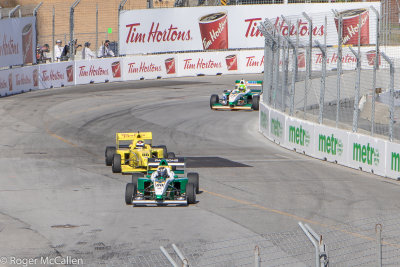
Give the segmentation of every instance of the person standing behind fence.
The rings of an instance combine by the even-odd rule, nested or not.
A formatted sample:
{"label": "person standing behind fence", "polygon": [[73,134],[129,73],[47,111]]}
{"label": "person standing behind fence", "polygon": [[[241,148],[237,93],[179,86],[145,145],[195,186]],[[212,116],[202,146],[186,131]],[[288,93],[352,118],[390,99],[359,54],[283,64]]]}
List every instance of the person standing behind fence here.
{"label": "person standing behind fence", "polygon": [[86,42],[84,46],[84,48],[82,52],[82,59],[90,60],[95,58],[95,54],[92,52],[90,48],[89,48],[91,44],[89,43],[91,42]]}
{"label": "person standing behind fence", "polygon": [[56,62],[60,61],[61,56],[63,49],[62,45],[62,41],[57,39],[56,44],[54,47],[54,61]]}
{"label": "person standing behind fence", "polygon": [[101,45],[98,51],[98,57],[113,57],[115,56],[113,51],[110,49],[109,45],[110,41],[108,40],[106,40],[102,46]]}

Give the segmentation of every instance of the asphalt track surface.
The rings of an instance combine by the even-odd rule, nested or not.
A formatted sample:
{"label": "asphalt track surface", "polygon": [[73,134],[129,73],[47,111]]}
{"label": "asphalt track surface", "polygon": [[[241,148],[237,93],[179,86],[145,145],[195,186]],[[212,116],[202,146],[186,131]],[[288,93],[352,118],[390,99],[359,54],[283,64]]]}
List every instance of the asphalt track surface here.
{"label": "asphalt track surface", "polygon": [[[358,219],[400,212],[400,187],[398,182],[317,160],[282,148],[267,140],[258,133],[258,112],[238,111],[214,111],[209,108],[210,95],[232,87],[235,78],[262,79],[261,75],[232,75],[156,80],[147,80],[108,84],[96,84],[31,92],[0,99],[0,245],[1,256],[34,257],[41,255],[59,255],[83,258],[85,263],[94,263],[103,260],[127,257],[148,249],[156,249],[161,245],[193,241],[200,242],[224,240],[254,234],[281,232],[299,228],[296,223],[301,220],[318,227],[347,222]],[[177,155],[189,158],[190,171],[199,171],[201,194],[197,195],[197,204],[186,207],[131,207],[124,204],[125,185],[131,177],[113,173],[104,163],[104,146],[114,144],[116,132],[139,131],[153,131],[154,144],[164,144]]]}

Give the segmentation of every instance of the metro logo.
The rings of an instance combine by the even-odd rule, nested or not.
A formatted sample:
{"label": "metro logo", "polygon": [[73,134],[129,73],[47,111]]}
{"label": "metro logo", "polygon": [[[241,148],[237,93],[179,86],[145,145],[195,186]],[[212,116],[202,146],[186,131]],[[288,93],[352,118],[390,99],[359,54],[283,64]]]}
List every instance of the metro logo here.
{"label": "metro logo", "polygon": [[400,172],[400,154],[398,153],[392,152],[391,155],[391,170],[394,171]]}
{"label": "metro logo", "polygon": [[267,114],[263,111],[261,111],[260,115],[260,119],[261,127],[265,129],[267,129],[268,125],[268,119]]}
{"label": "metro logo", "polygon": [[379,153],[378,149],[374,148],[368,143],[367,146],[356,143],[353,143],[353,160],[371,165],[373,164],[377,166],[379,163]]}
{"label": "metro logo", "polygon": [[281,125],[279,120],[277,119],[271,119],[271,134],[272,134],[278,137],[282,137],[283,133],[283,127]]}
{"label": "metro logo", "polygon": [[289,142],[295,143],[302,146],[308,146],[310,141],[310,134],[305,129],[304,130],[300,124],[300,127],[290,126],[289,127]]}
{"label": "metro logo", "polygon": [[339,156],[342,154],[343,150],[343,144],[341,140],[333,136],[335,135],[333,134],[330,136],[326,136],[322,134],[320,134],[319,137],[319,144],[318,149],[321,153],[322,152],[329,154],[334,155],[338,154]]}

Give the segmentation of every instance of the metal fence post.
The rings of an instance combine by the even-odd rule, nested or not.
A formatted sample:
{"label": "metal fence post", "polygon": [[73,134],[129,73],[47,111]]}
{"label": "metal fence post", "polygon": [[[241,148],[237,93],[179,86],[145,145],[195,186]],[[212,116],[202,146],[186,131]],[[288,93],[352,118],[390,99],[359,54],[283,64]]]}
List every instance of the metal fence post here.
{"label": "metal fence post", "polygon": [[254,250],[255,258],[255,267],[260,267],[261,265],[260,250],[259,246],[256,245]]}
{"label": "metal fence post", "polygon": [[355,132],[357,132],[358,128],[358,122],[359,114],[358,110],[360,89],[361,67],[361,58],[360,54],[355,51],[352,47],[349,47],[351,51],[354,55],[356,57],[357,63],[357,74],[355,88],[354,102],[353,121],[352,131]]}
{"label": "metal fence post", "polygon": [[[97,51],[98,47],[98,3],[96,3],[96,47],[95,45]],[[97,54],[96,52],[96,56],[97,58]]]}
{"label": "metal fence post", "polygon": [[319,48],[322,54],[322,72],[320,88],[320,92],[319,111],[319,124],[322,124],[323,122],[324,101],[325,90],[326,78],[326,67],[327,61],[326,46],[323,47],[317,40],[315,42]]}
{"label": "metal fence post", "polygon": [[292,47],[293,51],[292,72],[292,77],[291,86],[289,94],[290,99],[289,114],[291,116],[293,115],[294,109],[294,101],[295,91],[296,77],[295,72],[296,74],[296,68],[298,64],[297,59],[297,51],[296,46],[288,37],[287,40],[288,44]]}
{"label": "metal fence post", "polygon": [[277,94],[278,88],[280,84],[279,82],[280,74],[280,48],[281,44],[280,41],[280,37],[278,33],[277,38],[277,46],[275,52],[276,50],[276,55],[274,56],[275,62],[274,66],[275,70],[274,89],[273,99],[274,99],[273,107],[276,108],[277,96],[276,98]]}
{"label": "metal fence post", "polygon": [[178,256],[181,260],[183,265],[183,267],[185,267],[189,266],[188,260],[187,259],[183,254],[179,248],[174,244],[172,244],[172,246],[174,250]]}
{"label": "metal fence post", "polygon": [[265,21],[264,23],[260,23],[259,30],[261,31],[265,38],[264,57],[264,64],[263,87],[263,102],[269,105],[270,104],[272,84],[272,79],[273,67],[270,63],[269,65],[268,62],[273,62],[273,56],[274,44],[275,42],[272,35],[268,30]]}
{"label": "metal fence post", "polygon": [[337,100],[336,119],[336,127],[338,127],[338,124],[340,116],[340,101],[341,85],[342,65],[342,26],[343,22],[342,15],[338,15],[338,46],[337,53],[338,51],[337,71]]}
{"label": "metal fence post", "polygon": [[312,61],[312,28],[313,26],[312,19],[304,12],[301,14],[306,18],[308,22],[309,36],[309,42],[308,46],[306,50],[306,75],[305,79],[304,104],[304,109],[303,107],[304,115],[304,119],[306,118],[307,100],[308,91],[311,78],[312,66],[311,67]]}
{"label": "metal fence post", "polygon": [[75,58],[75,54],[74,37],[74,10],[77,5],[78,5],[81,0],[76,0],[70,8],[70,42],[69,47],[70,53],[70,57],[73,61]]}
{"label": "metal fence post", "polygon": [[393,134],[394,114],[394,73],[395,71],[393,62],[390,59],[384,52],[381,52],[382,57],[387,61],[390,66],[390,83],[389,87],[390,93],[390,112],[389,131],[389,140],[392,141],[393,141]]}
{"label": "metal fence post", "polygon": [[380,18],[379,13],[373,6],[369,7],[372,9],[376,16],[376,43],[375,56],[373,70],[373,88],[372,86],[373,92],[372,102],[371,115],[371,133],[372,137],[374,135],[375,127],[375,112],[376,92],[376,81],[377,71],[379,68],[379,59],[380,55],[379,50],[379,46],[380,30],[379,32],[380,24]]}
{"label": "metal fence post", "polygon": [[160,245],[160,249],[164,255],[166,257],[173,267],[179,267],[179,266],[173,259],[162,245],[161,247]]}
{"label": "metal fence post", "polygon": [[313,245],[315,249],[315,265],[316,267],[320,267],[319,253],[319,249],[318,245],[316,241],[313,237],[301,222],[298,223],[301,228],[310,241]]}
{"label": "metal fence post", "polygon": [[55,8],[53,5],[52,14],[52,59],[54,63],[55,61],[55,53],[54,49],[55,45]]}
{"label": "metal fence post", "polygon": [[[118,10],[118,32],[119,34],[120,24],[120,14],[123,9],[125,4],[126,4],[127,0],[122,0],[119,5]],[[118,36],[118,48],[117,46],[118,55],[122,54],[120,52],[120,44],[119,44],[120,42],[119,37],[121,36]]]}
{"label": "metal fence post", "polygon": [[382,267],[382,238],[381,240],[382,225],[380,224],[376,224],[375,229],[377,240],[377,250],[378,254],[377,265],[378,267]]}

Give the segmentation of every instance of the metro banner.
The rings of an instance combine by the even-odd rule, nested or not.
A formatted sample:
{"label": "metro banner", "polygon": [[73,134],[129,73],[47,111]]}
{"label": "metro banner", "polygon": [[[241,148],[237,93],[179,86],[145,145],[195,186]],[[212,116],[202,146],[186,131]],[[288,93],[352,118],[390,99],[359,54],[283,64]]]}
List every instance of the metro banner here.
{"label": "metro banner", "polygon": [[[126,55],[131,54],[178,51],[224,50],[229,49],[263,48],[264,44],[264,38],[257,28],[260,22],[269,19],[283,35],[295,36],[297,31],[296,20],[299,24],[299,37],[300,41],[308,42],[309,32],[307,20],[302,16],[302,12],[306,12],[313,20],[313,27],[312,31],[314,41],[324,42],[324,35],[327,34],[327,45],[337,45],[338,35],[338,15],[343,16],[343,45],[354,45],[358,43],[358,28],[359,18],[361,18],[361,45],[375,44],[376,32],[376,16],[370,7],[371,5],[380,10],[380,2],[359,2],[352,3],[291,4],[227,6],[187,8],[149,9],[121,11],[119,27],[119,36],[120,54]],[[275,14],[280,14],[292,21],[293,24],[290,29],[281,17]],[[327,29],[325,29],[325,14],[327,18]],[[337,11],[336,16],[331,10]]]}
{"label": "metro banner", "polygon": [[14,65],[31,64],[36,63],[36,59],[35,55],[36,51],[36,21],[35,17],[23,17],[21,18],[9,18],[0,20],[0,67],[10,66]]}

